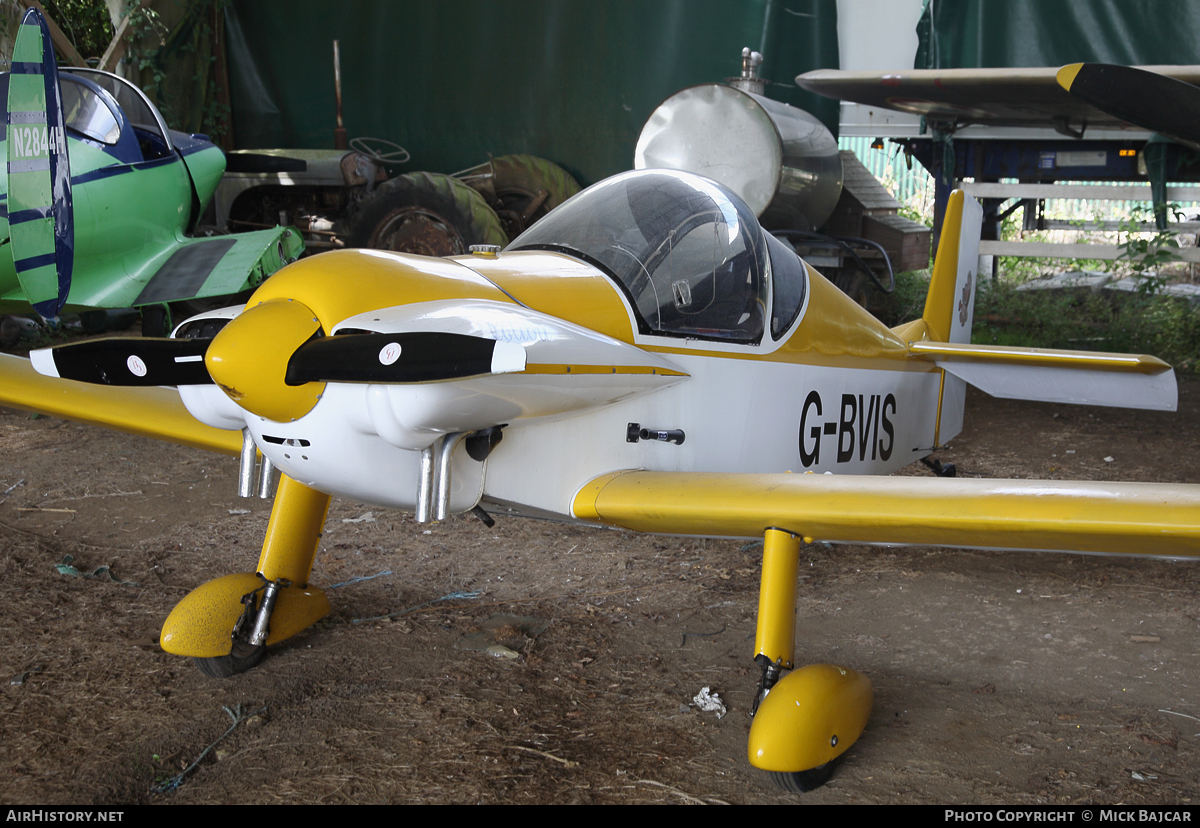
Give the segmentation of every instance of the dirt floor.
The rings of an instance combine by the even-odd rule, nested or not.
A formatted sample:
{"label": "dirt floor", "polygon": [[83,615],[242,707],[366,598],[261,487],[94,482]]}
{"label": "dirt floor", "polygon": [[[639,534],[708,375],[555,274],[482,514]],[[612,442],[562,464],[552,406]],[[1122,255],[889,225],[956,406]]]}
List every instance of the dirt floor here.
{"label": "dirt floor", "polygon": [[[103,805],[138,803],[754,803],[1195,804],[1200,756],[1200,565],[1139,559],[814,545],[803,550],[798,619],[798,661],[846,663],[868,674],[876,690],[872,721],[825,787],[806,795],[782,794],[746,762],[745,747],[757,670],[751,662],[761,547],[501,520],[493,530],[468,517],[427,528],[400,514],[335,500],[312,581],[330,589],[330,617],[273,651],[260,668],[229,680],[210,679],[155,644],[163,618],[186,592],[217,575],[253,568],[270,504],[235,498],[235,460],[55,420],[0,410],[0,596],[5,632],[0,646],[0,800],[6,804]],[[1179,414],[1152,414],[969,398],[967,429],[942,456],[965,475],[1200,482],[1200,384],[1183,382]],[[707,685],[730,709],[724,718],[691,707],[692,698]],[[506,641],[513,659],[468,647]],[[177,775],[221,739],[180,782]]]}

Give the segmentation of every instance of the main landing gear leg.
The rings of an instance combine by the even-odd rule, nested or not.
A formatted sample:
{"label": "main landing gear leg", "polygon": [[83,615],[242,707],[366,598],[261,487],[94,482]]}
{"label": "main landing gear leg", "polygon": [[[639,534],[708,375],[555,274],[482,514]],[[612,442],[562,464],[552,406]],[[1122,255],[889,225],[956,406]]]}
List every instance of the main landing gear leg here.
{"label": "main landing gear leg", "polygon": [[266,645],[281,641],[312,625],[330,611],[329,601],[321,590],[307,585],[331,499],[283,475],[276,495],[256,572],[225,575],[194,589],[175,608],[165,622],[159,642],[166,652],[193,657],[201,671],[210,676],[227,677],[251,668],[263,658]]}
{"label": "main landing gear leg", "polygon": [[784,530],[769,527],[765,532],[755,657],[763,672],[754,705],[747,757],[753,766],[769,771],[774,782],[789,793],[809,791],[829,781],[834,762],[861,734],[871,711],[872,693],[869,679],[851,669],[827,664],[807,665],[781,678],[782,671],[793,667],[795,636],[795,613],[801,537]]}

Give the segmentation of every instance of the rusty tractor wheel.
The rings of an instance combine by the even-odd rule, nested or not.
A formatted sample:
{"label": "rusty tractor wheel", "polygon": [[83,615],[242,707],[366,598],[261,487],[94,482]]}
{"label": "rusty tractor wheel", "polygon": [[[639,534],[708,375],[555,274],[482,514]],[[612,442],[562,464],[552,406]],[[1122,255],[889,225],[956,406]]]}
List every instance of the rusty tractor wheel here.
{"label": "rusty tractor wheel", "polygon": [[483,193],[499,216],[510,238],[514,238],[554,208],[578,192],[580,187],[576,180],[560,166],[543,158],[522,154],[515,154],[495,158],[490,161],[491,172],[490,179],[485,176],[478,179]]}
{"label": "rusty tractor wheel", "polygon": [[448,256],[468,253],[471,245],[482,244],[506,245],[508,241],[497,215],[478,193],[450,176],[424,172],[402,175],[385,183],[363,201],[361,210],[353,222],[349,236],[349,246],[371,248],[431,256]]}

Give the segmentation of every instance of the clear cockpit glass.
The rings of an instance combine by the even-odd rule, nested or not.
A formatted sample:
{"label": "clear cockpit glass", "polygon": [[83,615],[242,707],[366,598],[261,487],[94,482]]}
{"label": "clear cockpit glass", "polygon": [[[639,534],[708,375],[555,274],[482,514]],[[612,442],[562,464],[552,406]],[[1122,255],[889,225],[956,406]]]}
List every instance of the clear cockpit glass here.
{"label": "clear cockpit glass", "polygon": [[789,243],[770,234],[766,234],[767,246],[772,261],[772,281],[773,295],[771,329],[772,339],[779,340],[790,329],[804,309],[808,290],[808,279],[806,267]]}
{"label": "clear cockpit glass", "polygon": [[124,112],[132,125],[149,137],[157,144],[161,144],[161,150],[168,152],[173,148],[165,122],[157,109],[140,89],[128,81],[116,75],[98,70],[82,68],[72,68],[71,73],[89,80],[109,93]]}
{"label": "clear cockpit glass", "polygon": [[666,170],[643,170],[617,176],[595,185],[550,213],[511,244],[509,250],[552,249],[598,265],[622,287],[633,305],[644,333],[723,341],[760,342],[763,334],[770,289],[770,264],[761,227],[752,211],[737,197],[717,183],[692,174]]}
{"label": "clear cockpit glass", "polygon": [[94,90],[71,76],[64,73],[61,77],[61,84],[64,122],[66,127],[101,143],[112,145],[118,142],[121,130],[120,123],[106,101]]}

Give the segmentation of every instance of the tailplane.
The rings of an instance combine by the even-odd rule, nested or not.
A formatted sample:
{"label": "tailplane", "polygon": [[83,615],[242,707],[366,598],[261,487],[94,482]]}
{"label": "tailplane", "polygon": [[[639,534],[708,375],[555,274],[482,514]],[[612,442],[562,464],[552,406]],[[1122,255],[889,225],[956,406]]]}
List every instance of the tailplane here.
{"label": "tailplane", "polygon": [[1150,356],[970,344],[978,274],[978,256],[982,211],[978,201],[961,191],[954,191],[949,200],[924,311],[921,319],[893,330],[907,343],[911,357],[933,362],[944,371],[938,417],[938,442],[943,442],[961,430],[965,385],[971,384],[996,397],[1080,404],[1175,411],[1177,400],[1176,378],[1169,364]]}

